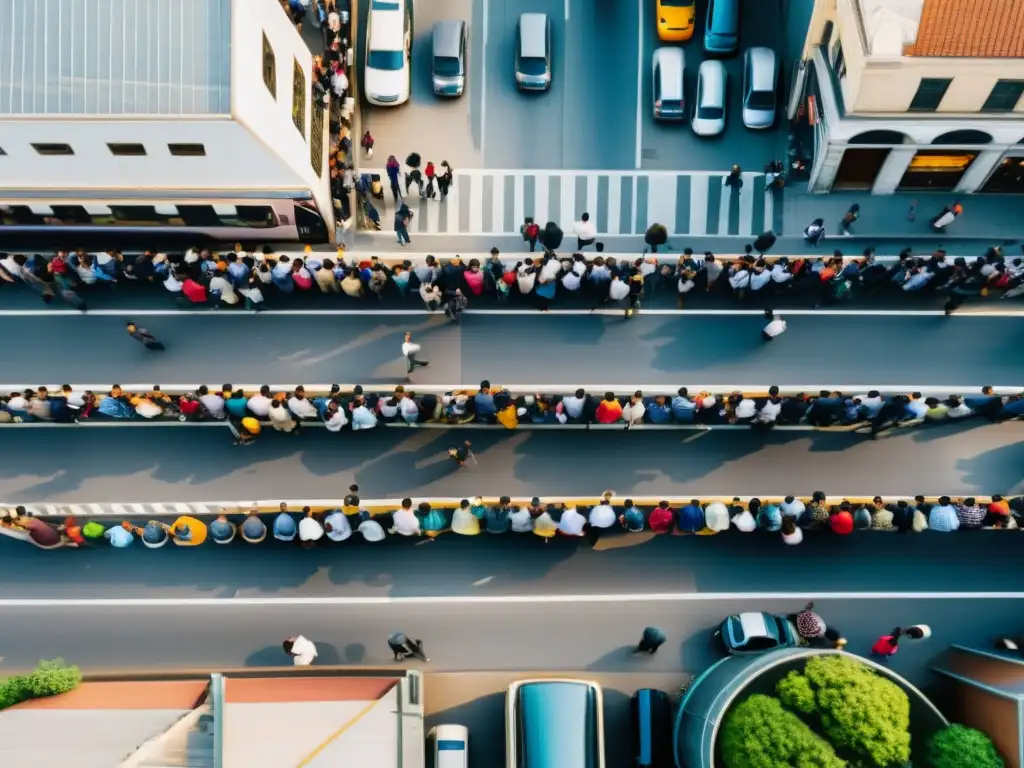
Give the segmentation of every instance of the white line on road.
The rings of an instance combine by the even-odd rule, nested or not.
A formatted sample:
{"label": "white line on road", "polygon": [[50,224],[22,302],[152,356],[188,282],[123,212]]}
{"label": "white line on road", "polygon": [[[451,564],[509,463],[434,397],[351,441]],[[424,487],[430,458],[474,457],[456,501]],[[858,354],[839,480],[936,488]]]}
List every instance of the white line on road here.
{"label": "white line on road", "polygon": [[[214,311],[208,310],[150,309],[99,309],[89,311],[84,317],[131,317],[192,316],[199,315],[211,318],[226,318],[242,316],[369,316],[373,317],[392,316],[396,317],[434,315],[440,317],[439,311],[432,313],[424,309],[309,309],[249,311],[243,310]],[[806,309],[780,309],[776,313],[787,316],[814,316],[933,317],[946,316],[943,310]],[[464,315],[525,316],[543,317],[560,316],[598,316],[623,317],[623,309],[554,309],[542,314],[534,309],[495,309],[465,309]],[[642,309],[639,316],[764,316],[763,310],[744,309]],[[27,310],[0,310],[0,317],[83,317],[81,312],[74,310]],[[957,312],[949,318],[953,320],[975,317],[988,318],[1024,317],[1024,306],[1018,309],[982,310]]]}
{"label": "white line on road", "polygon": [[[643,31],[644,15],[643,8],[646,2],[638,2],[638,19],[637,82],[635,154],[635,168],[640,170],[642,163],[642,122],[643,118],[642,107],[643,96],[642,92],[643,60],[643,44],[644,36]],[[636,196],[634,190],[634,201]]]}
{"label": "white line on road", "polygon": [[570,0],[564,0],[564,14],[565,20],[567,23],[570,19]]}
{"label": "white line on road", "polygon": [[480,83],[481,93],[480,107],[481,111],[480,124],[481,128],[480,143],[480,157],[485,160],[486,114],[487,114],[486,103],[486,95],[487,91],[486,86],[486,71],[488,40],[488,24],[489,0],[483,0],[483,14],[482,49],[481,54],[482,58]]}
{"label": "white line on road", "polygon": [[1024,600],[1024,592],[822,592],[816,593],[772,592],[726,593],[663,593],[552,595],[547,594],[478,596],[472,595],[401,597],[308,597],[172,598],[112,598],[0,599],[0,608],[85,608],[203,608],[260,607],[432,605],[471,605],[603,603],[636,602],[687,603],[725,601],[779,600],[793,601],[802,605],[809,601],[836,600],[855,600],[874,601],[900,599],[907,600]]}

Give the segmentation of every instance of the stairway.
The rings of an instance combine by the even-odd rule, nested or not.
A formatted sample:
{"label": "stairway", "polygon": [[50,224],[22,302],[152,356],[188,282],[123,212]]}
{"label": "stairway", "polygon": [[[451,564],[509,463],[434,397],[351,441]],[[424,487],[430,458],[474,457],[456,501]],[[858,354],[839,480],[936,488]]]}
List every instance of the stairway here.
{"label": "stairway", "polygon": [[129,764],[138,768],[214,768],[214,741],[215,721],[211,705],[203,705],[163,735],[150,753],[137,762]]}

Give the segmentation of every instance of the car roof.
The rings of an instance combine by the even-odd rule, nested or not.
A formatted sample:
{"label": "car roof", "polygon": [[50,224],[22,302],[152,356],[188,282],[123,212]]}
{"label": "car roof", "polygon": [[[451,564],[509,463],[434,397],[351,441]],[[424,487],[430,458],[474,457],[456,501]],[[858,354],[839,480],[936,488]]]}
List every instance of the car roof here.
{"label": "car roof", "polygon": [[539,13],[522,13],[519,19],[520,51],[522,56],[530,58],[544,58],[547,54],[547,14]]}
{"label": "car roof", "polygon": [[435,24],[433,32],[433,52],[435,56],[456,57],[460,56],[460,43],[465,22],[461,20],[442,20]]}
{"label": "car roof", "polygon": [[719,107],[724,107],[726,70],[723,63],[718,60],[706,60],[701,63],[698,72],[698,76],[703,82],[700,106]]}
{"label": "car roof", "polygon": [[752,82],[750,84],[754,90],[765,91],[775,89],[776,65],[776,56],[774,50],[766,47],[752,47],[746,51],[745,56],[749,61],[750,65]]}
{"label": "car roof", "polygon": [[773,636],[774,633],[770,632],[768,622],[770,618],[761,612],[746,612],[738,615],[738,619],[745,638]]}
{"label": "car roof", "polygon": [[371,20],[369,46],[371,50],[388,51],[402,50],[404,43],[404,14],[399,10],[371,9],[372,22]]}
{"label": "car roof", "polygon": [[682,85],[685,62],[684,52],[681,48],[673,46],[663,46],[656,49],[653,55],[654,63],[660,66],[662,70],[661,84],[662,96],[668,100],[683,99]]}

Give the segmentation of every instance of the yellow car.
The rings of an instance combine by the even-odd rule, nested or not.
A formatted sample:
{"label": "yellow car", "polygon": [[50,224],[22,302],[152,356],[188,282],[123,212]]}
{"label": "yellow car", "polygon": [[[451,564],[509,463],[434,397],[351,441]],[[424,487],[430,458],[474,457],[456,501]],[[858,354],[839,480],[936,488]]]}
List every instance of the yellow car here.
{"label": "yellow car", "polygon": [[695,23],[695,0],[656,0],[656,13],[658,33],[660,40],[668,42],[679,42],[689,40],[693,34]]}

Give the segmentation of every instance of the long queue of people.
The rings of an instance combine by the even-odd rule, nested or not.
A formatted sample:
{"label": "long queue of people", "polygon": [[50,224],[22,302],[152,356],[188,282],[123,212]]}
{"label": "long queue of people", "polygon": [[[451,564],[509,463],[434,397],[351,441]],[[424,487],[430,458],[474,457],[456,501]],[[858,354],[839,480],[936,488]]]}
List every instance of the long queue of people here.
{"label": "long queue of people", "polygon": [[618,499],[609,490],[591,507],[562,502],[516,501],[505,495],[490,504],[481,497],[463,499],[456,505],[404,498],[393,511],[371,514],[361,500],[354,485],[337,509],[291,509],[285,501],[273,515],[254,508],[245,516],[224,511],[206,520],[185,514],[170,522],[151,520],[141,524],[128,520],[110,524],[97,519],[43,520],[21,505],[0,515],[0,529],[45,549],[85,546],[129,547],[137,540],[150,549],[170,545],[192,547],[208,543],[226,545],[237,541],[257,545],[269,539],[306,546],[343,542],[355,537],[374,543],[393,537],[433,539],[447,533],[468,536],[483,534],[532,534],[547,542],[557,537],[595,541],[605,536],[644,533],[705,536],[726,532],[776,534],[787,546],[803,543],[805,533],[818,531],[844,536],[858,531],[943,532],[989,528],[1018,530],[1024,519],[1024,497],[1006,498],[996,494],[986,499],[941,497],[887,500],[877,495],[870,501],[831,501],[819,491],[806,498],[788,496],[780,500],[691,500],[677,504],[664,499],[653,505]]}
{"label": "long queue of people", "polygon": [[241,444],[251,443],[266,425],[279,432],[299,434],[304,426],[322,426],[331,432],[358,431],[393,425],[445,424],[449,425],[488,424],[514,429],[524,424],[558,426],[567,424],[636,427],[644,425],[671,426],[700,426],[747,425],[755,429],[769,429],[775,425],[862,429],[875,435],[887,428],[940,423],[978,417],[998,422],[1024,417],[1024,394],[999,395],[988,385],[976,393],[940,397],[914,393],[883,395],[877,389],[859,394],[828,391],[782,395],[776,385],[761,393],[691,391],[681,386],[674,396],[606,393],[598,394],[579,389],[570,394],[517,394],[484,380],[477,389],[462,389],[439,393],[418,393],[401,385],[389,392],[371,392],[359,386],[343,391],[340,385],[332,385],[328,391],[313,392],[302,386],[283,392],[264,384],[258,391],[247,391],[229,384],[183,392],[166,391],[158,385],[144,391],[131,392],[116,384],[100,393],[64,385],[54,393],[44,386],[0,396],[0,424],[43,422],[71,424],[93,421],[204,421],[229,423]]}
{"label": "long queue of people", "polygon": [[235,250],[221,253],[195,248],[180,254],[151,252],[126,256],[120,253],[58,252],[49,256],[21,254],[0,255],[0,282],[27,284],[48,303],[58,296],[67,304],[86,311],[89,293],[127,284],[160,286],[179,307],[262,310],[270,303],[282,304],[304,295],[326,294],[356,300],[422,301],[427,310],[437,310],[457,298],[462,306],[516,300],[546,310],[557,301],[584,303],[596,307],[628,302],[632,310],[653,294],[676,293],[681,309],[694,295],[731,296],[741,302],[770,307],[796,287],[816,305],[841,303],[856,295],[871,297],[884,293],[942,295],[950,313],[971,297],[996,296],[1015,298],[1024,295],[1024,258],[1008,259],[995,247],[976,259],[950,258],[941,250],[921,259],[906,249],[894,263],[879,262],[870,248],[862,257],[849,259],[837,251],[832,256],[771,259],[751,252],[738,256],[697,255],[686,248],[673,265],[652,256],[622,259],[599,252],[564,254],[547,252],[511,258],[494,248],[486,259],[436,258],[387,262],[376,256],[325,255],[308,250],[301,256],[281,254],[269,249],[246,251],[238,244]]}

